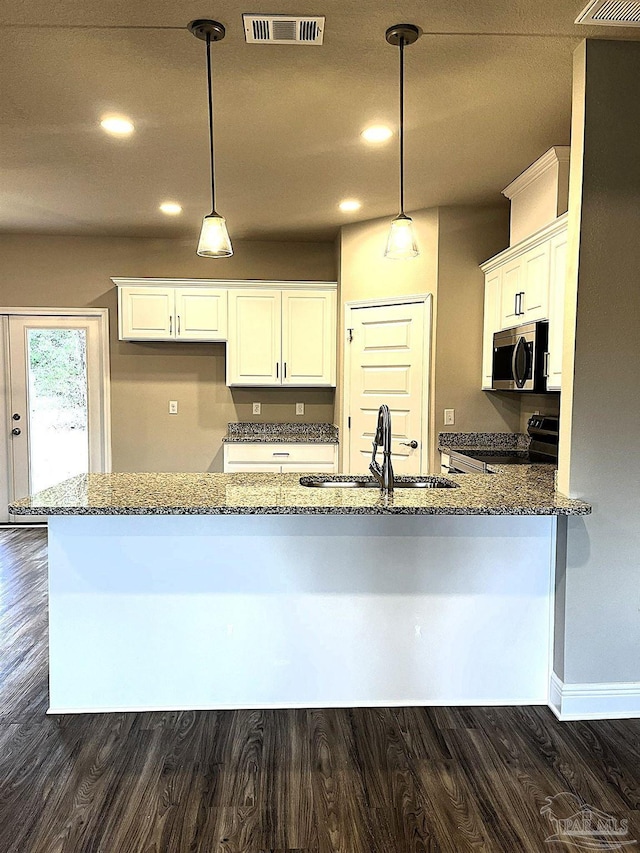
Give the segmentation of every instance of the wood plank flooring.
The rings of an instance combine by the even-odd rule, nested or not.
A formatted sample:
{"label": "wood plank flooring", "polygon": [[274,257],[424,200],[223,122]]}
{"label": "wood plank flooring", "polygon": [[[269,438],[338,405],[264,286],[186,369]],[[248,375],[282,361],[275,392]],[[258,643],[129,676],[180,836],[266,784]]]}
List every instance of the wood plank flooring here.
{"label": "wood plank flooring", "polygon": [[421,708],[120,714],[46,717],[46,533],[41,530],[0,530],[0,853],[306,853],[467,853],[522,853],[578,849],[570,845],[544,843],[555,830],[541,810],[549,797],[565,794],[553,803],[558,816],[567,817],[578,799],[629,824],[625,840],[640,839],[640,721],[559,724],[546,708]]}

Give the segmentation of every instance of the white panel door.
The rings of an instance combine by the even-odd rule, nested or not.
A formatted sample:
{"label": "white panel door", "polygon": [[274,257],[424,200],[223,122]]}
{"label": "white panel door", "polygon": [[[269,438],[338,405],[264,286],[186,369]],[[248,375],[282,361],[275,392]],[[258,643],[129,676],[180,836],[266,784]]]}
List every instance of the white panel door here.
{"label": "white panel door", "polygon": [[283,385],[308,386],[336,386],[336,292],[297,290],[282,292],[282,341]]}
{"label": "white panel door", "polygon": [[176,338],[180,340],[201,341],[227,341],[227,291],[219,288],[193,287],[180,287],[175,290]]}
{"label": "white panel door", "polygon": [[525,253],[522,259],[523,279],[522,295],[520,306],[521,315],[520,322],[524,323],[531,322],[548,318],[549,299],[550,254],[550,245],[548,241]]}
{"label": "white panel door", "polygon": [[280,385],[282,380],[281,347],[281,291],[275,290],[240,289],[229,291],[229,341],[227,355],[227,385],[269,386]]}
{"label": "white panel door", "polygon": [[175,338],[175,322],[174,315],[175,309],[174,288],[132,286],[119,288],[119,338],[126,340],[166,340]]}
{"label": "white panel door", "polygon": [[493,342],[494,333],[500,329],[501,270],[498,269],[486,275],[485,281],[484,304],[483,337],[482,380],[482,388],[486,390],[492,390]]}
{"label": "white panel door", "polygon": [[[429,331],[425,326],[425,306],[423,302],[350,309],[351,342],[346,344],[349,348],[349,396],[346,409],[350,419],[348,458],[344,460],[350,474],[368,473],[379,406],[385,402],[389,407],[392,421],[392,462],[395,474],[416,475],[428,470],[428,447],[423,441],[426,434],[426,383],[428,364],[426,356]],[[408,445],[413,441],[418,443],[414,450]]]}
{"label": "white panel door", "polygon": [[565,286],[568,234],[565,232],[554,237],[551,243],[551,259],[549,322],[549,354],[547,390],[561,391],[562,373],[563,338]]}
{"label": "white panel door", "polygon": [[506,263],[502,268],[502,275],[500,319],[501,328],[505,329],[522,323],[518,308],[519,299],[518,295],[523,291],[523,278],[522,259],[518,258],[513,261]]}
{"label": "white panel door", "polygon": [[12,476],[9,489],[10,499],[18,499],[42,490],[79,474],[105,470],[105,440],[104,405],[105,381],[100,319],[95,317],[78,318],[47,316],[10,316],[8,320],[9,336],[9,360],[8,381],[11,419],[9,426]]}

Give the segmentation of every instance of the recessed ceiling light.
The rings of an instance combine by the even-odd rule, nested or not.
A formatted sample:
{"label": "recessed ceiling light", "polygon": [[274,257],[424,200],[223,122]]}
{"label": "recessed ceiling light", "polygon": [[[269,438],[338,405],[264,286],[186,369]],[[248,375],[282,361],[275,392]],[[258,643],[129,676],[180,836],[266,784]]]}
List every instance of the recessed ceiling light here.
{"label": "recessed ceiling light", "polygon": [[111,115],[103,117],[100,122],[101,127],[109,134],[115,136],[122,137],[130,135],[135,129],[133,122],[125,116]]}
{"label": "recessed ceiling light", "polygon": [[179,215],[182,211],[182,207],[179,203],[167,201],[160,204],[159,208],[164,214],[169,215]]}
{"label": "recessed ceiling light", "polygon": [[361,207],[361,203],[357,200],[353,199],[349,199],[341,202],[339,205],[340,210],[344,212],[353,212],[359,210]]}
{"label": "recessed ceiling light", "polygon": [[373,125],[366,128],[362,131],[361,135],[367,142],[378,143],[386,141],[393,135],[393,131],[388,126],[380,125]]}

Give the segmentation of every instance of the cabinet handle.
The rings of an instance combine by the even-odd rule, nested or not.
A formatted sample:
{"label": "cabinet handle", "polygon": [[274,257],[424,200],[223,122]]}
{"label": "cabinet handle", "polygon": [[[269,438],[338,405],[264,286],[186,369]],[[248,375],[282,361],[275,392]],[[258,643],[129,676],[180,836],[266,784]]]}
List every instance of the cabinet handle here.
{"label": "cabinet handle", "polygon": [[287,364],[288,363],[284,362],[284,376],[285,380],[287,376]]}
{"label": "cabinet handle", "polygon": [[272,454],[274,457],[278,457],[283,456],[287,457],[291,454],[288,452],[275,452]]}
{"label": "cabinet handle", "polygon": [[169,321],[169,332],[171,336],[173,332],[173,318],[174,317],[170,316]]}
{"label": "cabinet handle", "polygon": [[523,305],[525,293],[524,291],[520,293],[520,300],[519,307],[521,316],[522,315],[524,315],[525,311]]}
{"label": "cabinet handle", "polygon": [[177,333],[179,336],[181,332],[180,315],[177,315]]}
{"label": "cabinet handle", "polygon": [[544,359],[543,374],[544,378],[549,378],[549,366],[550,352],[546,351],[544,354]]}
{"label": "cabinet handle", "polygon": [[514,298],[514,313],[517,317],[519,313],[518,308],[518,303],[519,293],[515,293]]}
{"label": "cabinet handle", "polygon": [[276,366],[276,378],[279,378],[279,364],[277,361]]}

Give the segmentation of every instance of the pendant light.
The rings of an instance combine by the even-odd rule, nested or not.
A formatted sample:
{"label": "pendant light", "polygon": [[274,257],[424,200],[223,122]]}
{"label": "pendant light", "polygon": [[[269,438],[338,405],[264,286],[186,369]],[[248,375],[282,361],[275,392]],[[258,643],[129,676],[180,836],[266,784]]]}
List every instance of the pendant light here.
{"label": "pendant light", "polygon": [[420,30],[416,26],[409,24],[399,24],[391,27],[387,30],[385,36],[388,43],[399,48],[400,61],[399,90],[399,165],[400,187],[400,211],[398,216],[392,221],[385,251],[385,257],[393,259],[406,259],[416,257],[419,252],[414,232],[412,219],[405,214],[404,209],[404,47],[412,44],[420,37]]}
{"label": "pendant light", "polygon": [[211,213],[204,217],[197,250],[197,254],[204,257],[218,258],[231,256],[233,251],[226,224],[225,218],[216,212],[215,195],[214,144],[214,129],[211,54],[211,42],[221,41],[225,36],[225,27],[221,23],[207,19],[199,19],[191,22],[188,26],[189,31],[198,38],[206,42],[207,77],[209,121],[210,165],[212,207]]}

